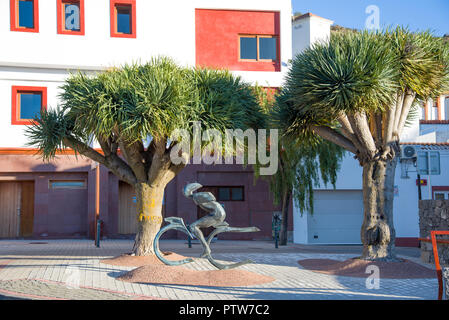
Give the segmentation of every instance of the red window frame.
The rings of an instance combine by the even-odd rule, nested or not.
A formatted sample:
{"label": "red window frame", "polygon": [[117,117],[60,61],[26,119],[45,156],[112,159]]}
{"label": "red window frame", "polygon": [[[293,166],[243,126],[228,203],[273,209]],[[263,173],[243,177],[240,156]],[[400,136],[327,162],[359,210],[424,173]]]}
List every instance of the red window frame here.
{"label": "red window frame", "polygon": [[18,16],[19,12],[18,11],[18,1],[20,0],[10,0],[10,25],[11,31],[26,32],[31,32],[38,33],[39,31],[39,0],[31,0],[29,1],[33,1],[33,11],[34,27],[32,28],[19,27],[18,25],[19,21]]}
{"label": "red window frame", "polygon": [[[84,4],[84,0],[57,0],[57,33],[59,34],[72,35],[85,35],[85,27]],[[64,12],[65,4],[69,4],[67,3],[77,3],[79,4],[80,12],[80,29],[79,31],[67,30],[65,28],[65,24],[64,22],[65,16]]]}
{"label": "red window frame", "polygon": [[42,97],[41,106],[42,104],[42,110],[47,110],[47,87],[22,86],[12,86],[12,122],[11,120],[12,125],[29,125],[35,122],[30,119],[20,119],[20,110],[19,93],[40,93]]}
{"label": "red window frame", "polygon": [[435,198],[434,196],[435,192],[441,191],[445,192],[443,191],[449,191],[449,186],[432,186],[432,200],[436,200],[433,198]]}
{"label": "red window frame", "polygon": [[[136,0],[110,0],[110,27],[111,37],[128,38],[136,38]],[[122,6],[131,6],[131,33],[129,34],[119,33],[115,30],[117,30],[117,7]]]}

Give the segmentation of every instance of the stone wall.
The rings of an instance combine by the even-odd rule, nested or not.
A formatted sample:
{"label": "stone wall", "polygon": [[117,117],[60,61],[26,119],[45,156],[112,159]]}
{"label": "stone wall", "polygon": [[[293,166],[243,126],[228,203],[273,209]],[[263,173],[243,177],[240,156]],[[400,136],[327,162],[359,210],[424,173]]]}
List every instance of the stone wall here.
{"label": "stone wall", "polygon": [[[420,238],[430,238],[430,230],[449,230],[449,200],[421,200],[419,203],[419,216]],[[429,242],[421,242],[421,260],[427,263],[434,263],[432,244]],[[438,252],[441,265],[449,266],[449,245],[445,244],[438,244]],[[437,239],[449,240],[449,236],[437,236]]]}

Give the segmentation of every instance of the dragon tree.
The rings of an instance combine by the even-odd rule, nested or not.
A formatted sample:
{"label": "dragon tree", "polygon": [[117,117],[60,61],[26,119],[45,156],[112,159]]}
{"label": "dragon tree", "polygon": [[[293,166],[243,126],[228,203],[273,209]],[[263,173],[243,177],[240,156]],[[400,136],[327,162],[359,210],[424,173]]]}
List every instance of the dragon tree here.
{"label": "dragon tree", "polygon": [[[201,122],[203,129],[215,129],[222,133],[227,129],[263,128],[264,118],[250,85],[226,71],[181,67],[168,58],[160,57],[140,65],[136,64],[110,69],[92,76],[81,73],[71,75],[61,87],[60,106],[43,112],[27,130],[30,145],[37,147],[44,160],[51,161],[61,149],[71,148],[78,154],[91,159],[105,166],[121,180],[133,186],[136,193],[138,214],[159,219],[138,219],[138,230],[134,244],[133,253],[140,256],[153,254],[153,239],[161,227],[162,217],[162,203],[165,186],[186,166],[187,160],[176,163],[172,161],[170,155],[182,141],[182,136],[177,140],[170,140],[175,129],[184,129],[191,133],[195,123]],[[101,153],[92,147],[96,140],[101,147]],[[202,143],[203,150],[208,147],[206,142]],[[186,160],[193,154],[187,154]]]}
{"label": "dragon tree", "polygon": [[431,32],[420,32],[414,33],[399,27],[395,29],[373,32],[335,32],[327,42],[318,43],[295,57],[288,75],[283,93],[285,102],[278,107],[277,116],[285,128],[286,135],[312,141],[317,137],[327,140],[351,152],[363,168],[363,191],[364,217],[361,229],[361,239],[363,246],[362,259],[395,261],[395,232],[393,222],[394,179],[398,156],[400,152],[400,138],[406,126],[407,121],[422,101],[439,96],[449,85],[449,48],[442,38],[436,37]]}

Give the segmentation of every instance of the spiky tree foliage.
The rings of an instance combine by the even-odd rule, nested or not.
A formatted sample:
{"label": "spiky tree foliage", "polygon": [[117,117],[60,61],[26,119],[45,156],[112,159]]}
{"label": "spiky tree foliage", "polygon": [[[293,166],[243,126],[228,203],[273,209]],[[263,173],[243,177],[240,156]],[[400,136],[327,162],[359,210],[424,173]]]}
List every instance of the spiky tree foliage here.
{"label": "spiky tree foliage", "polygon": [[399,140],[412,106],[417,101],[438,96],[447,87],[449,80],[449,49],[442,39],[434,36],[428,32],[412,33],[402,28],[372,33],[366,32],[334,33],[327,43],[318,44],[296,56],[287,78],[286,92],[287,102],[279,111],[278,115],[285,127],[287,134],[308,139],[318,136],[336,144],[353,153],[363,169],[364,217],[361,233],[363,247],[362,259],[372,259],[395,260],[394,250],[395,234],[393,223],[393,200],[394,178],[397,157],[400,151]]}
{"label": "spiky tree foliage", "polygon": [[[270,190],[273,196],[274,205],[281,205],[282,219],[282,223],[280,233],[279,245],[287,245],[288,237],[288,214],[291,200],[293,200],[301,212],[301,214],[306,211],[313,214],[313,190],[320,186],[320,178],[325,185],[330,183],[335,187],[337,172],[345,150],[336,145],[318,137],[313,141],[309,141],[305,143],[296,137],[286,136],[281,132],[280,137],[280,146],[278,157],[278,169],[274,175],[270,176],[262,176],[269,181]],[[279,94],[273,94],[256,85],[255,90],[263,111],[269,120],[267,124],[273,128],[280,128],[282,125],[277,117],[278,111],[286,101],[285,93],[281,90]],[[256,179],[260,177],[259,172],[260,166],[256,163],[255,170],[255,175]]]}
{"label": "spiky tree foliage", "polygon": [[[194,121],[201,121],[203,129],[213,128],[221,132],[230,129],[262,128],[264,119],[259,106],[250,86],[226,71],[184,68],[177,65],[168,58],[156,58],[148,63],[141,65],[127,65],[90,76],[81,73],[70,76],[62,87],[61,104],[58,108],[43,112],[34,125],[27,130],[30,144],[38,147],[45,160],[52,160],[60,149],[70,148],[78,153],[102,164],[121,179],[134,187],[137,197],[137,213],[147,217],[156,217],[160,219],[140,219],[133,251],[137,255],[153,255],[153,238],[160,228],[162,200],[165,187],[185,166],[184,162],[176,164],[171,161],[170,153],[180,142],[181,138],[174,140],[169,139],[175,129],[185,129],[192,132]],[[98,141],[103,152],[98,152],[91,147],[93,141]]]}

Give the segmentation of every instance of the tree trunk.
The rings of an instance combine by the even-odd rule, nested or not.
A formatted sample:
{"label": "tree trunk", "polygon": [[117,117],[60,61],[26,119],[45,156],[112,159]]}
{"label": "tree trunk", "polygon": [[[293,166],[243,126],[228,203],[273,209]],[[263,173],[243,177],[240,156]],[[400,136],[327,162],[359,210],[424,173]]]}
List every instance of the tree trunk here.
{"label": "tree trunk", "polygon": [[288,239],[288,217],[289,207],[291,196],[291,191],[289,190],[284,193],[282,201],[282,209],[281,207],[282,213],[282,219],[280,233],[279,245],[283,246],[287,245]]}
{"label": "tree trunk", "polygon": [[363,167],[363,190],[364,212],[364,219],[361,231],[361,237],[363,248],[362,259],[369,260],[396,261],[395,250],[395,232],[393,222],[394,177],[397,162],[396,158],[392,160],[379,160],[366,163]]}
{"label": "tree trunk", "polygon": [[147,183],[137,183],[135,186],[137,202],[137,209],[138,229],[132,253],[133,253],[137,256],[146,256],[154,254],[153,245],[153,241],[157,233],[160,229],[163,220],[162,213],[162,203],[165,185],[158,185],[154,187]]}

